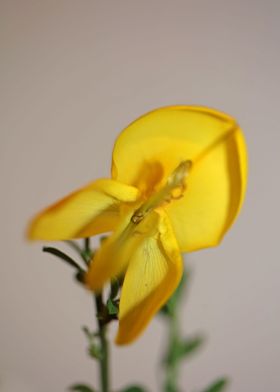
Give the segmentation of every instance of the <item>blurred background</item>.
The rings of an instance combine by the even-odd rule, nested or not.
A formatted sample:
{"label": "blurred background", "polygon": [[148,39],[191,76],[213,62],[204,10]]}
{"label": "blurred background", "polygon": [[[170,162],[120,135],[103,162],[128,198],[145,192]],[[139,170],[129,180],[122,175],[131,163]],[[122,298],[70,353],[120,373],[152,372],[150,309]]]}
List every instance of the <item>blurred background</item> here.
{"label": "blurred background", "polygon": [[[82,325],[93,326],[94,314],[91,296],[73,282],[72,272],[67,266],[41,251],[42,244],[28,244],[23,237],[26,225],[32,215],[46,205],[95,178],[109,175],[112,145],[120,130],[140,115],[156,107],[173,104],[200,104],[220,109],[236,117],[245,132],[249,151],[249,184],[245,205],[239,218],[220,247],[191,254],[186,257],[186,263],[192,270],[192,278],[182,313],[182,329],[185,335],[200,332],[208,336],[204,348],[182,368],[180,384],[184,392],[200,390],[218,376],[229,375],[232,380],[229,392],[259,392],[279,390],[280,343],[279,286],[280,265],[278,252],[280,187],[279,182],[279,75],[280,3],[276,0],[211,0],[144,0],[140,1],[48,0],[43,1],[0,0],[1,73],[0,143],[1,198],[0,329],[0,392],[62,392],[75,381],[86,381],[97,385],[97,367],[86,355],[86,340],[81,330]],[[160,390],[159,356],[164,348],[165,329],[160,319],[155,319],[142,337],[132,346],[113,349],[113,382],[115,389],[132,382],[144,382],[154,392]],[[110,331],[113,338],[116,329],[115,325]]]}

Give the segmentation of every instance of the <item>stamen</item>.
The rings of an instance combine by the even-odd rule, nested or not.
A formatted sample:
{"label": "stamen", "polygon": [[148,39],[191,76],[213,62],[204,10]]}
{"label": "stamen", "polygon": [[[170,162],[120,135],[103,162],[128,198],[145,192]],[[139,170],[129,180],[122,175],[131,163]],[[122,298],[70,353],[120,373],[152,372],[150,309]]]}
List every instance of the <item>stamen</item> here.
{"label": "stamen", "polygon": [[184,161],[183,160],[173,172],[167,181],[167,185],[172,186],[170,187],[175,188],[183,185],[187,176],[188,175],[192,165],[192,161],[188,160]]}
{"label": "stamen", "polygon": [[168,178],[166,185],[162,187],[159,191],[155,193],[137,210],[136,210],[131,219],[132,223],[137,224],[143,220],[147,213],[148,213],[160,205],[164,202],[169,202],[173,199],[178,199],[182,197],[186,188],[186,179],[190,171],[192,165],[192,161],[186,160],[181,162]]}
{"label": "stamen", "polygon": [[144,216],[145,215],[141,212],[137,210],[131,218],[131,221],[135,224],[137,224],[143,220]]}

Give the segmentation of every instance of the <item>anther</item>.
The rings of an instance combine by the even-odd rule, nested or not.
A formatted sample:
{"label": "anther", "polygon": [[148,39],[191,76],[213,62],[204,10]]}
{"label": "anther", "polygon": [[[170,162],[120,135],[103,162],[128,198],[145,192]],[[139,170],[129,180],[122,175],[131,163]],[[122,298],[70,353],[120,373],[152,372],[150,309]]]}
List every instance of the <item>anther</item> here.
{"label": "anther", "polygon": [[134,224],[138,224],[139,223],[143,220],[144,216],[144,215],[145,214],[140,211],[136,211],[131,218],[131,220]]}

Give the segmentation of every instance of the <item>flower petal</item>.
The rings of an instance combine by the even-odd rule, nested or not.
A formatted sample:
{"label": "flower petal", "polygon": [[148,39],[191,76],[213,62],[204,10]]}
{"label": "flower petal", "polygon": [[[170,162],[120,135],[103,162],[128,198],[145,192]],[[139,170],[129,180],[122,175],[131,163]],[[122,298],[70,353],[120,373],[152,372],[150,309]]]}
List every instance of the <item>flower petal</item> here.
{"label": "flower petal", "polygon": [[131,218],[134,212],[132,208],[127,208],[127,210],[122,212],[122,219],[120,223],[113,233],[107,239],[103,241],[101,246],[94,255],[88,271],[85,277],[85,283],[90,289],[97,292],[101,290],[104,285],[110,280],[121,275],[125,270],[130,261],[131,257],[139,246],[141,242],[145,239],[147,235],[151,235],[155,232],[157,225],[157,214],[151,214],[137,224],[133,223]]}
{"label": "flower petal", "polygon": [[188,159],[192,160],[197,156],[222,135],[227,133],[229,128],[234,125],[233,119],[226,115],[206,108],[191,106],[176,106],[157,109],[141,117],[128,126],[119,136],[116,141],[113,152],[112,171],[112,177],[128,184],[135,185],[142,178],[147,166],[154,169],[154,176],[160,177],[169,176],[173,170],[177,167],[180,162]]}
{"label": "flower petal", "polygon": [[119,329],[116,341],[117,344],[126,344],[131,342],[141,334],[151,319],[159,309],[163,306],[174,291],[179,283],[182,275],[183,266],[180,251],[170,223],[163,211],[152,212],[148,218],[153,221],[153,228],[150,233],[146,233],[143,241],[139,243],[133,254],[131,255],[121,294],[119,318]]}
{"label": "flower petal", "polygon": [[[201,107],[187,106],[175,106],[156,110],[140,118],[127,127],[120,135],[116,142],[113,153],[112,172],[112,177],[128,184],[138,186],[142,192],[149,194],[166,183],[168,177],[179,164],[183,161],[189,160],[193,162],[190,175],[187,179],[187,189],[183,198],[179,200],[174,200],[165,208],[170,216],[181,251],[190,251],[216,245],[221,239],[236,217],[243,202],[246,185],[247,168],[245,143],[240,129],[233,118],[217,111]],[[146,171],[149,175],[143,176]]]}
{"label": "flower petal", "polygon": [[220,242],[224,235],[238,215],[244,198],[246,183],[247,172],[245,143],[242,134],[237,127],[234,132],[232,132],[206,153],[199,159],[193,163],[193,167],[187,181],[187,188],[183,198],[172,202],[165,208],[171,219],[178,242],[179,242],[181,251],[192,251],[216,245]]}
{"label": "flower petal", "polygon": [[105,284],[111,279],[119,276],[126,269],[130,256],[131,252],[133,252],[139,241],[141,241],[142,237],[134,233],[135,225],[130,220],[132,213],[132,211],[122,215],[122,220],[119,225],[109,237],[103,241],[100,247],[94,255],[85,278],[86,285],[92,290],[96,292],[100,291]]}
{"label": "flower petal", "polygon": [[120,208],[122,203],[134,203],[139,196],[139,191],[135,188],[110,179],[100,179],[91,183],[85,187],[71,194],[44,210],[35,217],[29,226],[27,235],[29,239],[54,240],[63,240],[77,238],[87,237],[108,231],[112,231],[116,226],[119,221],[120,215]]}

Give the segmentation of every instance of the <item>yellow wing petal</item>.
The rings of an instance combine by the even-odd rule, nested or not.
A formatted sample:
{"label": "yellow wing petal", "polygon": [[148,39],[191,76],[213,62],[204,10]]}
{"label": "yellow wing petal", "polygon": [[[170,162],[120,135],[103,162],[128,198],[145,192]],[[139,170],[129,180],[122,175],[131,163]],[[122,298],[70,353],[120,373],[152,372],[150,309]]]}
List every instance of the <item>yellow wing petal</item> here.
{"label": "yellow wing petal", "polygon": [[129,206],[126,211],[122,211],[122,218],[119,225],[115,230],[102,244],[95,254],[93,258],[88,271],[85,277],[85,283],[92,291],[100,291],[105,284],[110,280],[122,274],[130,261],[131,256],[139,246],[140,243],[145,239],[146,235],[151,235],[156,230],[157,224],[157,214],[152,214],[150,215],[137,224],[133,223],[131,219],[134,212]]}
{"label": "yellow wing petal", "polygon": [[136,201],[139,195],[139,191],[135,188],[110,179],[100,179],[73,193],[47,208],[37,215],[30,224],[27,235],[29,239],[52,240],[63,240],[75,238],[89,237],[96,234],[114,230],[119,221],[120,213],[120,205],[123,203],[132,203]]}
{"label": "yellow wing petal", "polygon": [[171,220],[181,251],[190,251],[214,245],[218,243],[237,215],[243,202],[246,185],[247,170],[246,151],[245,143],[240,129],[233,118],[217,111],[201,107],[183,106],[175,106],[156,110],[140,118],[126,128],[117,139],[113,153],[112,172],[113,178],[138,187],[147,197],[154,191],[158,189],[166,182],[168,177],[181,162],[188,160],[192,161],[192,169],[187,181],[187,189],[183,198],[179,200],[173,200],[166,208]]}
{"label": "yellow wing petal", "polygon": [[153,221],[152,230],[144,235],[143,241],[140,242],[131,255],[121,294],[119,320],[119,330],[116,339],[116,344],[126,344],[131,342],[141,334],[151,319],[166,302],[176,288],[180,281],[182,274],[182,262],[181,255],[168,218],[161,211],[159,216],[155,211],[147,218]]}
{"label": "yellow wing petal", "polygon": [[121,222],[112,234],[107,239],[103,241],[100,247],[94,255],[85,278],[86,285],[92,290],[97,292],[101,290],[104,285],[110,280],[122,274],[128,264],[130,255],[133,250],[141,239],[141,237],[134,232],[135,227],[130,220],[133,212],[128,212],[127,214],[123,213]]}

